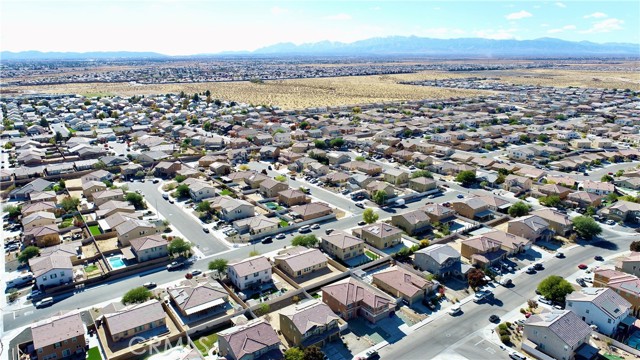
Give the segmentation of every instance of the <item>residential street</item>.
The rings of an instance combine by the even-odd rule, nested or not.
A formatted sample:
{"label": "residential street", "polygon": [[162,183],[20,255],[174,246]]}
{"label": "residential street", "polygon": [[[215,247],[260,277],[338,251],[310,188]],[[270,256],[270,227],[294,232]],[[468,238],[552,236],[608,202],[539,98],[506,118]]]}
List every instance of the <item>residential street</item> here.
{"label": "residential street", "polygon": [[[523,274],[513,279],[515,287],[511,288],[497,287],[494,292],[498,305],[494,304],[476,304],[471,302],[462,306],[463,315],[457,317],[443,316],[415,332],[414,334],[384,348],[379,353],[383,359],[419,360],[436,358],[439,354],[443,360],[453,358],[451,353],[466,354],[468,359],[493,359],[499,356],[486,349],[495,349],[489,346],[476,346],[478,339],[469,335],[480,331],[489,324],[488,316],[495,314],[501,317],[513,309],[519,307],[529,299],[535,297],[535,289],[540,281],[552,274],[566,277],[578,271],[577,264],[582,263],[591,264],[595,255],[607,256],[616,253],[628,250],[629,243],[636,235],[618,235],[605,230],[602,237],[609,240],[578,247],[565,253],[566,259],[550,258],[545,264],[545,270],[541,271],[534,275]],[[478,357],[468,357],[474,353]],[[503,359],[508,355],[505,351]]]}

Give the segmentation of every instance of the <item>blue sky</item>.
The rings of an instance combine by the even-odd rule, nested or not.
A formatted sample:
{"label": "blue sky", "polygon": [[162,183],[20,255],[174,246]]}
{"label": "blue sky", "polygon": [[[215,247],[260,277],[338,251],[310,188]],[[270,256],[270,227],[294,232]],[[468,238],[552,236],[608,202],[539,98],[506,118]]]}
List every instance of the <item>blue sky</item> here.
{"label": "blue sky", "polygon": [[439,38],[477,37],[497,39],[530,39],[549,37],[578,41],[640,43],[640,1],[441,1],[369,1],[359,0],[329,1],[160,0],[0,0],[0,49],[14,51],[34,50],[49,51],[153,51],[174,55],[217,52],[229,50],[250,50],[280,42],[306,43],[324,40],[350,42],[368,38],[396,35],[410,35]]}

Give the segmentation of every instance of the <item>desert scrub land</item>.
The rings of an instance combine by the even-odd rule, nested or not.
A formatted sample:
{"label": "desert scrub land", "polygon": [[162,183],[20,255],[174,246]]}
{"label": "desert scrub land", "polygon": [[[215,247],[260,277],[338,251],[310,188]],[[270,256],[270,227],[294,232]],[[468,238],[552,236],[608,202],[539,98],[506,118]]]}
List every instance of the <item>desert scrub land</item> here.
{"label": "desert scrub land", "polygon": [[183,91],[187,93],[203,92],[209,89],[214,98],[257,104],[277,105],[284,109],[295,109],[307,107],[347,105],[387,101],[433,99],[446,99],[454,97],[467,97],[479,95],[479,91],[405,85],[398,84],[399,78],[391,76],[376,76],[367,76],[284,80],[267,81],[263,83],[241,82],[176,83],[172,84],[151,84],[147,85],[123,83],[92,83],[14,87],[8,90],[27,92],[91,94],[107,94],[130,95],[176,93]]}

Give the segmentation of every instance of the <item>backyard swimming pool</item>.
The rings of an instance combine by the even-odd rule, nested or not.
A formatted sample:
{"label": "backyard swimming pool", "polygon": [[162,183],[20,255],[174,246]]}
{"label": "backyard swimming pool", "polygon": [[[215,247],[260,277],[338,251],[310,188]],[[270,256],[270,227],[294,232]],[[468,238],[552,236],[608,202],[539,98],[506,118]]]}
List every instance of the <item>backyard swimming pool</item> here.
{"label": "backyard swimming pool", "polygon": [[123,259],[122,256],[112,256],[114,257],[109,257],[108,260],[110,264],[112,269],[115,270],[121,268],[126,267],[126,264],[125,264]]}

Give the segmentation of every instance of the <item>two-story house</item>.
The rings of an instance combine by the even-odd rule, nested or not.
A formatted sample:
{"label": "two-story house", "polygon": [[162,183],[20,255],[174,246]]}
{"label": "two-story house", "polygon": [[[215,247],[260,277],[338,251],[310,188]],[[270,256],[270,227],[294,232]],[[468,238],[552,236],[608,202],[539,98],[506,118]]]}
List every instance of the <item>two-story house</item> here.
{"label": "two-story house", "polygon": [[296,278],[310,274],[327,268],[327,257],[319,250],[314,248],[310,249],[302,247],[295,247],[293,248],[282,251],[283,255],[278,255],[274,257],[274,262],[276,266],[289,276],[293,278]]}
{"label": "two-story house", "polygon": [[149,236],[145,236],[130,240],[131,250],[138,262],[142,262],[168,256],[168,241],[164,239],[159,235],[153,235]]}
{"label": "two-story house", "polygon": [[512,220],[507,223],[507,232],[530,240],[534,242],[542,240],[549,240],[554,236],[555,232],[550,227],[549,223],[541,217],[537,215],[529,215]]}
{"label": "two-story house", "polygon": [[343,261],[364,254],[364,241],[354,236],[339,230],[335,230],[330,234],[322,236],[320,245],[324,252]]}
{"label": "two-story house", "polygon": [[461,254],[455,249],[449,245],[445,244],[435,244],[415,252],[414,264],[418,266],[419,269],[426,271],[440,278],[446,279],[451,276],[461,277],[465,277],[467,273],[472,267],[461,262]]}
{"label": "two-story house", "polygon": [[402,230],[392,225],[384,223],[376,223],[374,224],[366,225],[360,229],[356,229],[356,232],[359,232],[362,239],[369,244],[379,249],[383,249],[394,246],[400,243],[401,241]]}
{"label": "two-story house", "polygon": [[392,266],[373,275],[372,283],[379,288],[397,298],[401,298],[409,304],[409,306],[419,302],[435,289],[435,283],[424,279],[423,275],[419,275],[413,272],[398,266]]}
{"label": "two-story house", "polygon": [[84,358],[85,348],[85,339],[86,327],[83,323],[79,312],[73,312],[46,319],[31,325],[31,333],[35,352],[38,360],[62,359],[76,356]]}
{"label": "two-story house", "polygon": [[40,289],[61,285],[73,282],[73,266],[69,256],[53,255],[49,256],[42,256],[29,259],[29,266],[35,279],[36,286]]}
{"label": "two-story house", "polygon": [[339,338],[340,324],[340,319],[332,310],[329,306],[317,300],[311,300],[289,306],[281,310],[279,315],[280,327],[280,331],[291,347],[293,346],[305,348],[311,346],[322,346],[327,342],[335,340]]}
{"label": "two-story house", "polygon": [[412,235],[420,234],[425,232],[431,228],[431,223],[429,218],[425,212],[418,209],[401,214],[392,216],[391,223],[401,229],[405,231],[407,234]]}
{"label": "two-story house", "polygon": [[597,326],[600,333],[610,336],[614,335],[621,330],[626,330],[626,326],[622,325],[622,329],[618,329],[621,323],[629,314],[631,308],[631,304],[613,290],[609,288],[584,288],[580,291],[576,291],[566,296],[566,309],[572,311],[588,324]]}
{"label": "two-story house", "polygon": [[390,312],[395,308],[395,300],[383,292],[371,286],[349,276],[349,278],[327,285],[321,288],[322,292],[322,301],[330,307],[333,312],[337,313],[345,320],[358,317],[362,317],[375,324],[378,320],[388,317]]}
{"label": "two-story house", "polygon": [[219,354],[230,360],[250,360],[262,358],[277,359],[283,358],[279,349],[281,342],[275,330],[266,322],[262,319],[255,319],[244,324],[235,326],[218,333],[218,342]]}
{"label": "two-story house", "polygon": [[577,351],[584,345],[589,346],[589,339],[593,330],[573,312],[568,310],[555,310],[533,315],[526,320],[524,326],[522,349],[526,352],[530,349],[535,350],[559,360],[573,360]]}
{"label": "two-story house", "polygon": [[261,285],[272,281],[272,267],[266,257],[262,256],[255,256],[236,262],[228,264],[227,275],[230,281],[241,291],[252,287]]}
{"label": "two-story house", "polygon": [[136,336],[144,338],[143,334],[152,329],[166,328],[166,314],[160,302],[156,298],[139,304],[130,305],[118,310],[104,314],[103,326],[105,327],[105,334],[114,342],[119,342]]}

